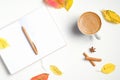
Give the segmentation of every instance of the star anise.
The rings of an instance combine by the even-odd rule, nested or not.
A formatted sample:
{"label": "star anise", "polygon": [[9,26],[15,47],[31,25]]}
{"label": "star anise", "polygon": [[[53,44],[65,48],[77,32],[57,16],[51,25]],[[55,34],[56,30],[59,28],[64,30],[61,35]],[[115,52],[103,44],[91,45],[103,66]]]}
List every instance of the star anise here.
{"label": "star anise", "polygon": [[91,53],[96,52],[95,49],[97,49],[92,46],[90,49],[89,47],[89,49]]}

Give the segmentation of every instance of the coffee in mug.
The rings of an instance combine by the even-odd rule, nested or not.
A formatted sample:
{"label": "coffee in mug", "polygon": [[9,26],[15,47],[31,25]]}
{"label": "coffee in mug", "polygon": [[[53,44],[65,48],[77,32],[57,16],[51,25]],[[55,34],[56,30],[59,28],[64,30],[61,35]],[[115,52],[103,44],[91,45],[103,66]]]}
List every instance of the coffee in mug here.
{"label": "coffee in mug", "polygon": [[[84,13],[79,17],[78,22],[78,27],[81,32],[86,35],[90,35],[95,34],[100,30],[101,26],[101,20],[99,16],[95,13],[93,12],[86,12]],[[97,35],[96,37],[98,37]]]}

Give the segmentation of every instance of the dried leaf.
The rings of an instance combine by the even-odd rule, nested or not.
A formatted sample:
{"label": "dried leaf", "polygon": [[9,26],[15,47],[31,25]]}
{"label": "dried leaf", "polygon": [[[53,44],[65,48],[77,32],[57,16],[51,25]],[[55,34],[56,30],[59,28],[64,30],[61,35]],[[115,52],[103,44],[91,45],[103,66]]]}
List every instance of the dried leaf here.
{"label": "dried leaf", "polygon": [[108,63],[104,65],[101,70],[102,73],[108,74],[114,71],[115,69],[115,65],[111,63]]}
{"label": "dried leaf", "polygon": [[65,0],[64,7],[67,11],[70,9],[73,3],[73,0]]}
{"label": "dried leaf", "polygon": [[9,45],[6,39],[2,38],[0,38],[0,49],[3,49],[8,47]]}
{"label": "dried leaf", "polygon": [[45,3],[55,8],[62,8],[64,4],[64,0],[44,0]]}
{"label": "dried leaf", "polygon": [[62,8],[64,7],[67,11],[68,11],[71,7],[73,3],[73,0],[44,0],[45,3],[55,8],[59,8],[57,9]]}
{"label": "dried leaf", "polygon": [[36,76],[32,77],[32,79],[30,80],[48,80],[48,78],[49,74],[47,73],[44,73],[40,74]]}
{"label": "dried leaf", "polygon": [[58,2],[63,5],[64,5],[64,1],[66,0],[58,0]]}
{"label": "dried leaf", "polygon": [[50,65],[50,70],[56,75],[62,75],[62,73],[56,66],[52,65]]}
{"label": "dried leaf", "polygon": [[106,21],[113,23],[117,23],[116,24],[120,23],[120,16],[115,12],[111,10],[102,10],[102,13]]}

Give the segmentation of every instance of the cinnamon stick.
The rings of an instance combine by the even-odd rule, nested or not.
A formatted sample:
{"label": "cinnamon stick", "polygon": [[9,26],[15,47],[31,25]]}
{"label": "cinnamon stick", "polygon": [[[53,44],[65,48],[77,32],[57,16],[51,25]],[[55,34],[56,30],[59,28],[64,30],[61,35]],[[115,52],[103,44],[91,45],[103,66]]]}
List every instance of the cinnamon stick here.
{"label": "cinnamon stick", "polygon": [[85,57],[86,60],[95,61],[99,62],[103,60],[99,58],[89,57]]}
{"label": "cinnamon stick", "polygon": [[[94,62],[91,60],[87,60],[94,66],[96,66]],[[84,58],[89,57],[86,53],[85,53],[82,54],[86,57]]]}

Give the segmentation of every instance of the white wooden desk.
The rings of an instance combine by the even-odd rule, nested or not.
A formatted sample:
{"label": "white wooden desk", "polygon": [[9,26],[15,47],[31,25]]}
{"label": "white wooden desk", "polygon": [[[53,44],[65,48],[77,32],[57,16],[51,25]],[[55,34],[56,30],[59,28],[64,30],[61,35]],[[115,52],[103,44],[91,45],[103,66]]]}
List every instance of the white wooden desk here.
{"label": "white wooden desk", "polygon": [[[120,14],[120,5],[119,7],[120,1],[118,0],[112,0],[114,1],[106,0],[74,0],[74,4],[68,12],[64,9],[56,9],[49,7],[48,8],[49,11],[52,16],[57,24],[67,44],[67,46],[56,52],[46,57],[42,60],[45,71],[41,66],[41,61],[39,61],[13,75],[9,75],[4,65],[0,58],[0,80],[30,80],[30,78],[41,73],[45,72],[49,72],[49,65],[55,65],[59,67],[62,70],[63,74],[62,76],[56,76],[54,75],[50,72],[49,80],[115,80],[119,79],[120,69],[120,57],[119,59],[120,53],[120,36],[119,38],[120,30],[120,25],[117,25],[106,22],[103,18],[100,11],[103,9],[108,9],[113,10]],[[10,10],[8,5],[4,8],[0,7],[0,11],[2,11],[0,14],[0,21],[2,21],[1,25],[7,24],[9,22],[14,19],[18,19],[19,17],[32,10],[39,6],[41,0],[20,0],[20,3],[16,2],[16,0],[10,0],[11,4],[9,5],[16,5],[12,7],[9,7],[12,9]],[[100,17],[102,21],[102,27],[100,31],[97,33],[101,36],[101,40],[98,40],[94,39],[90,36],[86,36],[80,33],[77,27],[77,20],[80,15],[84,12],[86,12],[87,11],[92,11],[97,13]],[[107,75],[100,72],[101,67],[105,64],[110,62],[113,63],[117,66],[116,67],[115,71],[112,73]],[[102,62],[96,62],[96,67],[93,67],[88,61],[84,61],[83,51],[84,52],[85,52],[92,56],[98,57],[102,58]],[[92,54],[90,54],[88,50],[93,45],[96,49],[96,53]],[[0,1],[0,5],[1,3],[3,1]],[[22,4],[25,2],[27,4]],[[20,8],[19,4],[20,5],[22,6]],[[8,0],[3,0],[6,1]],[[26,11],[25,13],[23,12]],[[6,17],[5,19],[3,18]],[[5,12],[4,11],[5,8]]]}

